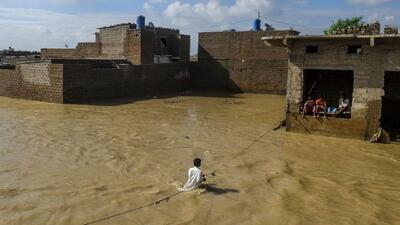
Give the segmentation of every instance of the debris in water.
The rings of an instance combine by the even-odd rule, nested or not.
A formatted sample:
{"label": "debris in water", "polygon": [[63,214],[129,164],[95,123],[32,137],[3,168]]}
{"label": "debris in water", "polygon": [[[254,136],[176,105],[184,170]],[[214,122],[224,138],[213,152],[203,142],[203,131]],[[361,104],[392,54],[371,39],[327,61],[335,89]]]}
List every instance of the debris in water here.
{"label": "debris in water", "polygon": [[225,100],[225,102],[223,103],[228,104],[234,105],[245,104],[243,102],[234,100]]}
{"label": "debris in water", "polygon": [[181,103],[184,101],[180,99],[169,99],[171,100],[167,100],[163,103],[170,104],[176,104]]}

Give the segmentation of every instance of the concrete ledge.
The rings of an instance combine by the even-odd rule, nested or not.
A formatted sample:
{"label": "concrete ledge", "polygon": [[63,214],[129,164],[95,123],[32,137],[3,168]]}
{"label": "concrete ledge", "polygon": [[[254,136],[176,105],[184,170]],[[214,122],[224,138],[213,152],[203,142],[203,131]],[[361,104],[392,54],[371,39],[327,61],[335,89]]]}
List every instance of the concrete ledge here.
{"label": "concrete ledge", "polygon": [[287,131],[303,133],[319,135],[338,137],[347,138],[354,138],[366,140],[365,130],[367,125],[365,120],[361,119],[353,119],[329,118],[316,118],[309,116],[304,117],[298,114],[287,113]]}

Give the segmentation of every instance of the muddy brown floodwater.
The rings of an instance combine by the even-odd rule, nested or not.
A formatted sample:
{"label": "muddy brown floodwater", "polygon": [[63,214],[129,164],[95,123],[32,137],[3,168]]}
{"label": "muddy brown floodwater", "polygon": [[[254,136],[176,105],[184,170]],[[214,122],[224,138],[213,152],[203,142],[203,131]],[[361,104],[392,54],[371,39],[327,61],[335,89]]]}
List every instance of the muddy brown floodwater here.
{"label": "muddy brown floodwater", "polygon": [[[284,112],[284,96],[240,94],[229,96],[191,96],[91,105],[59,105],[4,98],[0,98],[0,225],[76,225],[83,224],[135,208],[176,192],[178,186],[184,183],[187,170],[191,165],[193,157],[202,157],[205,172],[218,169],[217,176],[208,178],[208,190],[181,194],[157,206],[152,206],[97,223],[101,225],[127,224],[140,225],[181,225],[185,224],[212,225],[286,225],[307,224],[334,225],[361,224],[365,225],[400,224],[400,144],[389,145],[371,144],[361,141],[288,133],[281,130],[265,133],[277,124]],[[239,154],[245,148],[253,143],[251,148]],[[265,134],[258,142],[253,142]]]}

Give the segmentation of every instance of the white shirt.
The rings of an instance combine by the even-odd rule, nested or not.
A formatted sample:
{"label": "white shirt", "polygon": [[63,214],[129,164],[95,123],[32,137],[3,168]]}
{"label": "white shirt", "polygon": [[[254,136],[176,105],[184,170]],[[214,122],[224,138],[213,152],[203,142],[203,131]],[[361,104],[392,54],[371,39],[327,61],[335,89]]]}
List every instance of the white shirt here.
{"label": "white shirt", "polygon": [[201,184],[203,180],[202,172],[200,168],[196,167],[192,167],[194,168],[190,168],[188,172],[188,180],[186,184],[181,188],[178,190],[185,191],[190,191],[195,189],[199,187]]}

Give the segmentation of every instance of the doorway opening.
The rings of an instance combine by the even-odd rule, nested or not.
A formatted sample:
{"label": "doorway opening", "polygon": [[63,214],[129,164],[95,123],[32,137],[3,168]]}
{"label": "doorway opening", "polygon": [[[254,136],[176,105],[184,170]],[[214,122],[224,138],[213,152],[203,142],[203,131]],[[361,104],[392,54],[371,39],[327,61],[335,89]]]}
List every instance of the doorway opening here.
{"label": "doorway opening", "polygon": [[[344,118],[351,119],[351,107],[353,92],[354,72],[350,70],[320,70],[308,69],[304,71],[303,99],[303,104],[310,98],[316,100],[322,97],[326,102],[327,109],[323,111],[318,111],[318,114],[323,114],[326,116],[330,116],[338,118]],[[342,97],[342,99],[347,99],[348,105],[345,110],[339,110],[339,101]]]}
{"label": "doorway opening", "polygon": [[382,99],[381,127],[390,133],[391,139],[396,141],[400,141],[400,82],[400,72],[385,72],[384,86],[384,90],[385,94]]}

